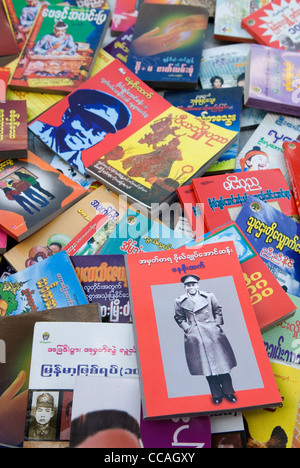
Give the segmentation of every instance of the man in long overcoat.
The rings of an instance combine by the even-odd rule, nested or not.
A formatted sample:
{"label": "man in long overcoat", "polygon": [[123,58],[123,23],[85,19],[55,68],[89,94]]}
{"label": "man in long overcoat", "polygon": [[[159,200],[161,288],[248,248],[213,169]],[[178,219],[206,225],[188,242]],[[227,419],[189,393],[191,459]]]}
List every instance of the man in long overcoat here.
{"label": "man in long overcoat", "polygon": [[215,404],[220,404],[224,396],[229,402],[237,402],[231,379],[230,372],[237,364],[235,356],[231,346],[221,327],[223,320],[222,309],[213,293],[209,292],[200,291],[200,278],[196,275],[185,275],[181,279],[185,289],[186,293],[177,298],[175,302],[175,319],[178,324],[184,331],[184,342],[185,352],[188,368],[191,375],[202,375],[206,377],[210,388],[213,400]]}

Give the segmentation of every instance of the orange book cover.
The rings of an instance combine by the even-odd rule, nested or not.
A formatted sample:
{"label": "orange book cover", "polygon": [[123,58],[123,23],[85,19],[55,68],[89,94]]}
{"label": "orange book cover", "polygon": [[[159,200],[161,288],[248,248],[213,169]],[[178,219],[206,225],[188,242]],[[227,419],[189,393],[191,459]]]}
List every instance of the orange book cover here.
{"label": "orange book cover", "polygon": [[193,253],[184,248],[162,253],[150,253],[133,256],[125,256],[130,293],[131,307],[136,338],[142,388],[143,414],[148,419],[177,417],[185,415],[214,414],[222,412],[277,406],[281,405],[281,398],[264,344],[233,242],[229,241],[205,245]]}

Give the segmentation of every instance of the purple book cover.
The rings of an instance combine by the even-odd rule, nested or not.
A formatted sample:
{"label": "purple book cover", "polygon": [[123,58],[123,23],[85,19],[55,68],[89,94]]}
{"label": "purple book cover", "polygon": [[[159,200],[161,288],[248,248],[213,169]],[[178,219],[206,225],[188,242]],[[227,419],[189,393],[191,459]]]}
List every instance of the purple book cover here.
{"label": "purple book cover", "polygon": [[299,116],[300,90],[300,53],[272,48],[263,45],[253,44],[248,57],[245,92],[245,104],[251,107],[255,107],[269,111]]}
{"label": "purple book cover", "polygon": [[133,34],[134,26],[133,26],[128,29],[119,35],[116,39],[111,42],[103,49],[113,57],[119,59],[121,62],[126,63],[127,61],[129,51],[132,40]]}
{"label": "purple book cover", "polygon": [[127,277],[124,259],[124,255],[84,255],[82,256],[70,256],[71,260],[89,303],[99,303],[102,322],[127,323],[131,323],[131,318]]}

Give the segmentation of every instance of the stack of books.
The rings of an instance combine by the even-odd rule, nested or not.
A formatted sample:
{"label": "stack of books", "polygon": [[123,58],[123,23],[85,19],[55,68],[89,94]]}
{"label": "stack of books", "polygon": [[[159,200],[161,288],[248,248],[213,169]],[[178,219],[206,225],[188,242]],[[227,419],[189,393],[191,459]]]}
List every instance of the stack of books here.
{"label": "stack of books", "polygon": [[0,448],[103,448],[105,461],[121,462],[123,453],[137,463],[136,447],[144,451],[141,459],[172,461],[182,453],[182,461],[200,461],[199,448],[300,448],[300,355],[298,351],[300,314],[300,60],[300,0],[275,0],[271,3],[230,0],[72,0],[68,2],[0,0],[0,23],[7,39],[0,45]]}

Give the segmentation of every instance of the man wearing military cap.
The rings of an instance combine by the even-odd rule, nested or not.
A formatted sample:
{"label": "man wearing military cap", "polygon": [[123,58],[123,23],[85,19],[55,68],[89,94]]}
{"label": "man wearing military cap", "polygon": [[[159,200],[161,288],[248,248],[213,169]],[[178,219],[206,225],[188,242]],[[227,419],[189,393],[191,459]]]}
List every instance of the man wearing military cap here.
{"label": "man wearing military cap", "polygon": [[56,429],[51,424],[52,419],[55,411],[54,398],[50,393],[45,392],[39,395],[36,400],[36,404],[34,416],[34,422],[31,426],[29,430],[28,437],[29,439],[46,440],[56,440]]}
{"label": "man wearing military cap", "polygon": [[180,279],[183,284],[186,292],[175,300],[175,320],[184,332],[184,343],[186,359],[189,371],[191,375],[201,375],[205,376],[209,385],[214,404],[220,404],[224,398],[233,403],[237,401],[230,374],[231,370],[237,365],[233,350],[228,340],[221,327],[223,320],[222,308],[219,304],[214,294],[210,292],[205,292],[200,290],[200,277],[194,274],[187,274]]}
{"label": "man wearing military cap", "polygon": [[47,124],[37,120],[29,127],[35,134],[39,138],[56,153],[66,161],[76,168],[82,174],[86,173],[81,157],[82,151],[91,148],[103,140],[108,133],[114,134],[128,126],[131,121],[131,113],[125,104],[114,96],[98,90],[90,89],[78,89],[68,96],[69,106],[63,115],[61,125],[57,127]]}

